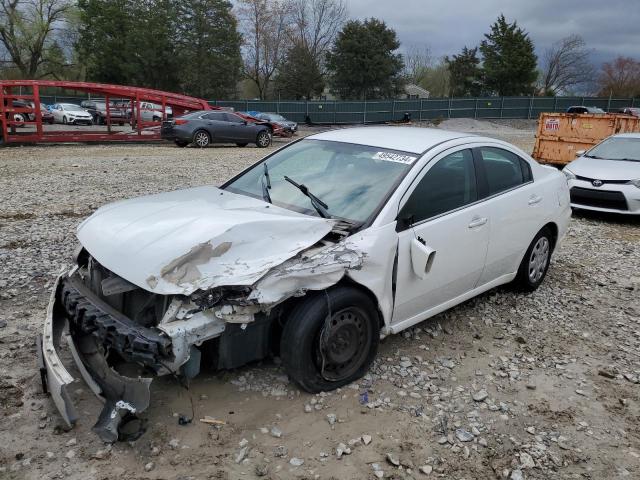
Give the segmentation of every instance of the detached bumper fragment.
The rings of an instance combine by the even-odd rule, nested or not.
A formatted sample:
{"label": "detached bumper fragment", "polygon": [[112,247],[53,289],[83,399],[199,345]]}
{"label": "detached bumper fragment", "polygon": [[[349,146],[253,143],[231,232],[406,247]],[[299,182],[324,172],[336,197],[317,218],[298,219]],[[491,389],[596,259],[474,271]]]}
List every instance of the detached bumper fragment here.
{"label": "detached bumper fragment", "polygon": [[[73,358],[80,373],[90,388],[105,405],[93,429],[104,442],[115,442],[119,437],[118,430],[122,423],[132,416],[144,411],[149,405],[150,395],[149,388],[152,378],[132,378],[121,375],[108,364],[98,340],[98,335],[92,335],[98,328],[78,328],[77,320],[87,315],[87,319],[94,318],[95,312],[102,312],[103,328],[110,324],[109,315],[84,298],[74,296],[74,300],[69,304],[70,295],[74,291],[79,295],[75,282],[71,281],[72,277],[63,274],[56,280],[47,310],[42,339],[38,344],[39,349],[38,356],[43,365],[43,387],[48,390],[59,412],[68,426],[72,428],[78,419],[78,415],[68,392],[68,388],[75,380],[65,367],[58,354],[61,337],[66,337]],[[139,344],[135,341],[140,337],[129,331],[132,341],[126,344],[127,348]],[[69,307],[72,303],[75,316],[70,317]],[[72,323],[69,334],[67,327],[71,319]],[[128,351],[135,352],[133,347]],[[143,351],[149,353],[146,347]]]}

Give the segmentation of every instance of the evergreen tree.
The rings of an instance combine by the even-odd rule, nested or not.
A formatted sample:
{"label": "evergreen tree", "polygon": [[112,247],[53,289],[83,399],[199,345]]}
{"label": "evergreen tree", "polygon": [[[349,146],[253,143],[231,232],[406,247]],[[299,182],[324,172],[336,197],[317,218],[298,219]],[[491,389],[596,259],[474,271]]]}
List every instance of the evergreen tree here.
{"label": "evergreen tree", "polygon": [[309,99],[321,94],[325,86],[322,73],[318,64],[311,53],[308,48],[300,44],[294,44],[287,53],[283,64],[280,69],[275,81],[276,85],[276,89],[283,98],[292,99]]}
{"label": "evergreen tree", "polygon": [[448,67],[450,75],[450,82],[451,96],[457,97],[468,96],[472,96],[476,97],[481,95],[483,90],[483,72],[480,66],[480,60],[477,55],[478,48],[471,48],[464,47],[460,53],[451,57],[446,57],[445,61]]}
{"label": "evergreen tree", "polygon": [[242,38],[237,29],[237,21],[232,12],[232,4],[226,0],[183,0],[178,6],[179,44],[178,54],[181,66],[180,73],[182,87],[184,91],[199,97],[209,99],[221,99],[234,97],[242,69],[242,59],[240,51]]}
{"label": "evergreen tree", "polygon": [[480,50],[483,56],[483,67],[485,75],[485,84],[487,89],[500,95],[517,95],[530,94],[533,90],[538,73],[536,68],[537,62],[533,44],[527,33],[514,22],[509,24],[502,13],[491,27],[491,32],[485,35],[485,40],[481,41]]}
{"label": "evergreen tree", "polygon": [[332,74],[330,83],[333,91],[343,98],[356,98],[367,99],[391,97],[397,94],[402,88],[402,72],[404,64],[401,54],[395,53],[401,44],[397,39],[395,31],[387,27],[385,23],[372,17],[363,22],[356,20],[347,22],[342,30],[338,35],[331,50],[327,55],[327,68]]}

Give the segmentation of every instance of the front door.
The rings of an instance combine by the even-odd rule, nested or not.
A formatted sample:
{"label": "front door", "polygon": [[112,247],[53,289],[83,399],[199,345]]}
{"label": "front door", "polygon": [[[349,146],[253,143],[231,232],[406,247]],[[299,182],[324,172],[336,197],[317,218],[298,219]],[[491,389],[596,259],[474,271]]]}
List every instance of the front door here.
{"label": "front door", "polygon": [[470,148],[446,153],[431,161],[432,165],[422,177],[418,177],[399,213],[399,243],[393,323],[415,320],[429,310],[462,295],[475,288],[482,273],[489,242],[490,218],[487,205],[478,201],[478,189],[473,156]]}

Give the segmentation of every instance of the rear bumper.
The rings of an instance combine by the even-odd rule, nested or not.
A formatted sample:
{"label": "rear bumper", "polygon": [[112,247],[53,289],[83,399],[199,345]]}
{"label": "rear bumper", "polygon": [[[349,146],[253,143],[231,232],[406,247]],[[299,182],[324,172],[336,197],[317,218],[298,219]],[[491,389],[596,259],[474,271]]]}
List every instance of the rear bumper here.
{"label": "rear bumper", "polygon": [[[68,314],[60,299],[64,284],[71,274],[64,274],[57,277],[50,299],[45,320],[42,339],[38,346],[38,358],[42,360],[43,385],[49,392],[54,403],[67,425],[71,427],[78,421],[79,417],[69,391],[75,379],[65,366],[60,357],[62,336],[66,341],[75,365],[88,386],[105,405],[93,429],[104,442],[114,442],[119,438],[118,428],[126,417],[144,411],[149,405],[150,395],[149,388],[152,378],[132,378],[121,375],[109,366],[100,346],[93,335],[81,333],[70,333]],[[73,328],[74,332],[79,329]]]}

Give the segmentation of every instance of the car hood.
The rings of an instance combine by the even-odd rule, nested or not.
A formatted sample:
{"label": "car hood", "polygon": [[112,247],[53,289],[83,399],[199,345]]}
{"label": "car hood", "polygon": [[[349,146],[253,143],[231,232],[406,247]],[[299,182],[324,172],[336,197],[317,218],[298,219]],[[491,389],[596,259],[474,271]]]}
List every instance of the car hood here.
{"label": "car hood", "polygon": [[82,245],[100,264],[126,280],[146,290],[160,294],[190,294],[197,290],[204,290],[218,286],[252,285],[271,269],[322,239],[333,227],[334,221],[302,214],[275,206],[254,198],[208,186],[199,187],[125,200],[102,207],[79,225],[77,235]]}
{"label": "car hood", "polygon": [[65,111],[70,115],[81,117],[91,117],[91,115],[90,113],[85,111],[69,110],[70,111]]}
{"label": "car hood", "polygon": [[576,175],[586,177],[591,179],[608,180],[631,180],[640,178],[640,162],[633,161],[610,160],[581,157],[568,164],[567,168]]}

